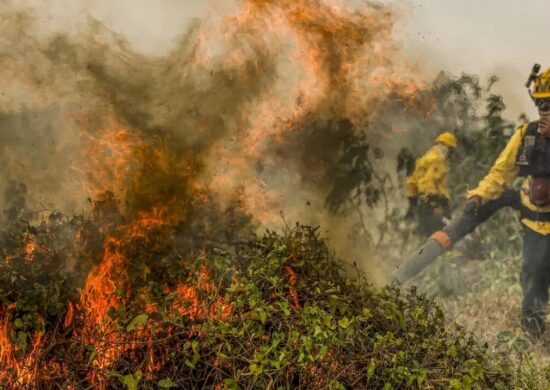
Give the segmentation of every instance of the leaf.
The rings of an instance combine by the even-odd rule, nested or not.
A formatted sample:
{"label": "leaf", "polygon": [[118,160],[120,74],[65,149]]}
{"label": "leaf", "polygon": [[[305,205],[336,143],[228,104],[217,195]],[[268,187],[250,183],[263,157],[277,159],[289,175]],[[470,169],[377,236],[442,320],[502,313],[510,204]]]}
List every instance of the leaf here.
{"label": "leaf", "polygon": [[449,383],[451,389],[459,390],[464,388],[460,380],[456,379],[451,379]]}
{"label": "leaf", "polygon": [[20,331],[18,333],[17,331],[16,341],[18,346],[22,352],[26,352],[28,344],[28,335],[26,332]]}
{"label": "leaf", "polygon": [[367,372],[367,379],[369,379],[374,375],[376,367],[376,365],[373,358],[371,360],[368,367]]}
{"label": "leaf", "polygon": [[255,376],[261,375],[263,373],[264,369],[262,365],[258,365],[254,363],[251,363],[249,367],[250,370],[254,375]]}
{"label": "leaf", "polygon": [[177,387],[178,385],[169,378],[166,378],[159,381],[158,384],[160,388],[168,389],[173,387]]}
{"label": "leaf", "polygon": [[315,325],[314,332],[313,336],[315,337],[322,332],[322,331],[319,325]]}
{"label": "leaf", "polygon": [[346,390],[346,388],[343,384],[336,380],[335,380],[330,383],[329,388],[331,390]]}
{"label": "leaf", "polygon": [[347,317],[343,317],[338,323],[340,327],[344,329],[348,328],[351,323],[349,319]]}
{"label": "leaf", "polygon": [[421,370],[420,374],[416,377],[417,384],[418,388],[421,388],[425,380],[427,375],[427,371],[425,370]]}
{"label": "leaf", "polygon": [[132,374],[128,374],[122,377],[121,380],[128,390],[137,390],[138,388],[138,384],[141,379],[142,375],[141,371],[138,370],[136,373]]}
{"label": "leaf", "polygon": [[483,377],[484,372],[483,368],[479,365],[476,365],[470,369],[470,376],[475,379],[479,379]]}
{"label": "leaf", "polygon": [[257,308],[256,311],[256,313],[262,324],[265,324],[266,320],[267,320],[268,314],[265,310],[261,308]]}
{"label": "leaf", "polygon": [[94,349],[92,351],[88,360],[88,365],[91,365],[94,361],[97,356],[97,351],[94,346]]}
{"label": "leaf", "polygon": [[138,326],[140,326],[144,325],[147,321],[149,317],[148,314],[139,314],[127,325],[126,330],[127,332],[131,332],[135,330]]}
{"label": "leaf", "polygon": [[365,318],[366,319],[370,319],[372,317],[372,313],[370,309],[366,308],[365,307],[362,311],[363,318],[364,316]]}
{"label": "leaf", "polygon": [[187,359],[185,360],[185,364],[189,367],[193,369],[195,369],[197,363],[200,359],[200,354],[198,350],[199,349],[194,346],[195,343],[193,343],[193,351],[194,349],[193,357],[191,361]]}
{"label": "leaf", "polygon": [[224,379],[224,383],[227,389],[230,390],[238,390],[240,389],[237,383],[232,379],[231,379],[227,378],[229,379]]}
{"label": "leaf", "polygon": [[451,345],[448,350],[447,353],[447,355],[453,358],[456,358],[458,355],[458,353],[455,345]]}

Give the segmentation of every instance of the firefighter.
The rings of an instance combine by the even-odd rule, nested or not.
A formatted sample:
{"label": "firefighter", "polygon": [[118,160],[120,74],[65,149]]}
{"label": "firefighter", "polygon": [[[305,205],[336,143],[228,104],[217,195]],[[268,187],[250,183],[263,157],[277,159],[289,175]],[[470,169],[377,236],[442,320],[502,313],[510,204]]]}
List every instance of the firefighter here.
{"label": "firefighter", "polygon": [[410,218],[417,213],[418,216],[418,232],[423,236],[428,236],[444,227],[443,217],[450,217],[450,196],[447,181],[447,177],[449,170],[449,161],[451,156],[457,147],[457,141],[455,136],[450,132],[446,132],[439,135],[435,140],[435,145],[428,150],[425,155],[420,158],[416,161],[414,170],[411,175],[407,178],[406,187],[407,195],[409,202],[409,207],[406,218]]}
{"label": "firefighter", "polygon": [[544,313],[548,298],[548,291],[550,284],[550,68],[538,76],[538,68],[534,68],[534,88],[531,95],[538,109],[540,119],[518,127],[516,131],[498,157],[490,171],[474,190],[470,191],[467,196],[466,210],[475,213],[479,206],[499,197],[507,187],[511,186],[517,177],[523,178],[519,198],[519,206],[523,231],[523,259],[521,271],[521,283],[523,295],[521,325],[526,332],[536,338],[540,338],[545,331]]}

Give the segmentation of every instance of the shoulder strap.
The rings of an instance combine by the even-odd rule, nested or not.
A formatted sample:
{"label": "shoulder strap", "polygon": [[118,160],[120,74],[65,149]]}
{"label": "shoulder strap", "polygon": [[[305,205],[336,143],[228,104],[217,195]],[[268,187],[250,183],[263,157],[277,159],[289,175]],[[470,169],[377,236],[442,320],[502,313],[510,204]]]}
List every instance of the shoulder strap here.
{"label": "shoulder strap", "polygon": [[527,134],[532,135],[538,135],[539,121],[532,121],[534,122],[530,122],[527,126]]}
{"label": "shoulder strap", "polygon": [[521,144],[520,148],[516,157],[516,165],[520,166],[519,176],[527,176],[529,173],[528,168],[527,168],[530,164],[531,157],[533,153],[535,145],[535,141],[537,137],[538,133],[538,121],[537,121],[522,125],[518,128],[521,133]]}
{"label": "shoulder strap", "polygon": [[525,138],[525,136],[530,135],[534,135],[536,136],[538,132],[538,127],[539,121],[534,121],[526,124],[524,124],[518,127],[518,131],[522,132],[521,133],[522,138]]}

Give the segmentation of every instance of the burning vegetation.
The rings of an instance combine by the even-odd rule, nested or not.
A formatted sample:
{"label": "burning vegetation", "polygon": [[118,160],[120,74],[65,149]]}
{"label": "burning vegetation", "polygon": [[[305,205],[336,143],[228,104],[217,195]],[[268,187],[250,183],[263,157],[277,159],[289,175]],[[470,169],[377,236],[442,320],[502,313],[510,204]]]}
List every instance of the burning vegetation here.
{"label": "burning vegetation", "polygon": [[[53,215],[39,226],[13,226],[3,234],[11,262],[3,264],[2,276],[1,381],[8,388],[188,388],[348,388],[382,387],[385,382],[399,386],[445,386],[451,383],[475,383],[484,387],[490,384],[509,389],[515,378],[488,358],[486,351],[461,329],[449,328],[441,311],[429,300],[412,292],[403,298],[395,287],[375,293],[362,277],[347,279],[314,228],[297,226],[281,236],[271,232],[249,242],[190,252],[181,243],[178,230],[171,226],[161,210],[152,214],[142,214],[133,222],[115,225],[104,231],[94,219]],[[67,272],[66,266],[70,256],[80,258],[81,272]],[[25,238],[36,241],[38,248],[30,261]]]}
{"label": "burning vegetation", "polygon": [[[0,29],[0,73],[6,81],[0,100],[0,156],[4,211],[0,233],[0,384],[5,388],[291,388],[348,388],[472,386],[510,388],[524,374],[510,371],[505,358],[495,360],[461,329],[448,325],[434,302],[413,292],[403,296],[395,287],[375,291],[361,273],[349,280],[315,228],[285,226],[283,234],[257,232],[282,225],[281,212],[311,225],[321,223],[334,249],[359,260],[385,246],[388,229],[380,220],[392,222],[399,199],[397,177],[388,173],[388,164],[415,131],[431,135],[443,127],[466,128],[473,113],[469,98],[479,99],[479,82],[467,76],[457,79],[441,74],[433,83],[422,80],[415,67],[398,61],[398,46],[391,38],[396,16],[392,8],[368,2],[356,7],[320,0],[288,1],[243,0],[237,12],[194,25],[172,54],[158,59],[135,54],[124,40],[94,21],[85,33],[42,36],[30,14],[9,1],[0,1],[3,20]],[[374,260],[366,259],[360,266],[367,269]]]}

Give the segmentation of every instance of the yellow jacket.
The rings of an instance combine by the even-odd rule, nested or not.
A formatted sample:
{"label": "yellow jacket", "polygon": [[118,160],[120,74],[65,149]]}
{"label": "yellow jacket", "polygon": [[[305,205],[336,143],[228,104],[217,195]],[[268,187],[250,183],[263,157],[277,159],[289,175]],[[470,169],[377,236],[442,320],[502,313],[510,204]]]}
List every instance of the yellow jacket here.
{"label": "yellow jacket", "polygon": [[406,187],[407,197],[413,197],[426,198],[429,196],[438,196],[450,199],[447,181],[447,177],[449,169],[448,162],[445,151],[445,147],[441,145],[435,145],[427,151],[425,155],[418,159],[415,164],[414,172],[407,178]]}
{"label": "yellow jacket", "polygon": [[[528,125],[521,125],[516,131],[498,157],[493,166],[483,180],[479,183],[477,188],[468,192],[467,197],[480,196],[484,202],[498,198],[506,187],[511,186],[518,175],[519,170],[516,164],[516,159],[524,137]],[[537,207],[529,201],[528,193],[530,178],[524,178],[521,188],[520,196],[522,205],[527,208],[535,212],[546,213],[550,212],[550,205],[542,207]],[[539,221],[535,221],[522,217],[521,221],[526,227],[538,233],[546,235],[550,233],[550,222]]]}

